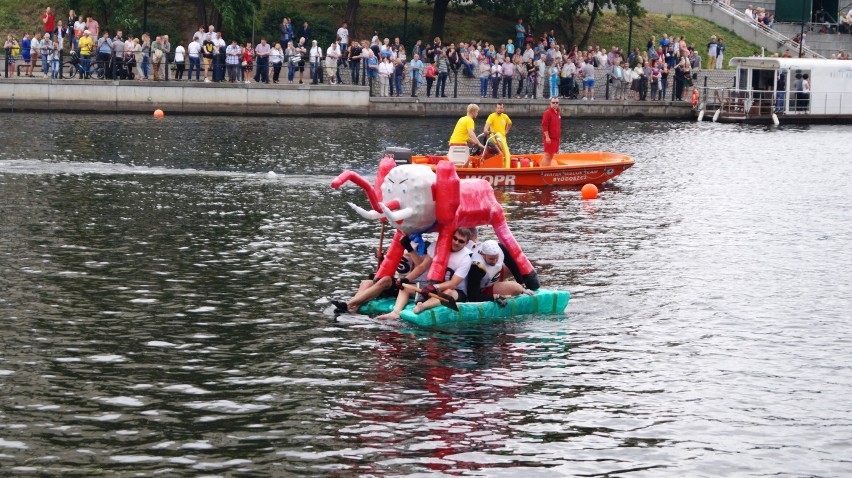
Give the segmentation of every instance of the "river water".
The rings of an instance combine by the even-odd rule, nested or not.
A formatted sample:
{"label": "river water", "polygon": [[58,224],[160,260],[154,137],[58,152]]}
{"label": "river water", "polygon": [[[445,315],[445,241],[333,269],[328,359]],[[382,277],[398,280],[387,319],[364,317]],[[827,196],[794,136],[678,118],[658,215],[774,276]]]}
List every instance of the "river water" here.
{"label": "river water", "polygon": [[[408,146],[421,153],[441,150],[453,124],[441,120],[169,117],[3,114],[0,122],[0,475],[130,476],[145,475],[281,476],[426,475],[529,476],[849,476],[852,469],[852,350],[849,346],[852,272],[852,163],[847,155],[852,133],[846,126],[751,126],[654,121],[565,121],[565,150],[613,150],[634,156],[637,165],[601,188],[600,199],[582,203],[578,189],[497,190],[512,228],[547,288],[571,290],[572,298],[565,316],[520,318],[488,325],[435,331],[359,316],[330,314],[329,299],[348,296],[373,269],[380,228],[357,217],[345,203],[368,204],[361,189],[331,190],[328,183],[345,168],[372,176],[385,146]],[[510,134],[512,150],[533,152],[540,147],[535,120],[518,120]]]}

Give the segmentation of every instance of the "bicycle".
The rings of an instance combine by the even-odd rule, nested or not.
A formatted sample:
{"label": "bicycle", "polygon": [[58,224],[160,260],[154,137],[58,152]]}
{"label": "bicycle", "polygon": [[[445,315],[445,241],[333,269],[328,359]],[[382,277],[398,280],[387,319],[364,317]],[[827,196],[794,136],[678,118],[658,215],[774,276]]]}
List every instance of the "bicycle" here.
{"label": "bicycle", "polygon": [[97,62],[90,60],[90,64],[87,70],[84,66],[76,51],[72,51],[71,54],[70,64],[68,74],[69,78],[73,79],[78,76],[82,79],[83,78],[93,77],[99,79],[103,79],[105,74],[104,67]]}

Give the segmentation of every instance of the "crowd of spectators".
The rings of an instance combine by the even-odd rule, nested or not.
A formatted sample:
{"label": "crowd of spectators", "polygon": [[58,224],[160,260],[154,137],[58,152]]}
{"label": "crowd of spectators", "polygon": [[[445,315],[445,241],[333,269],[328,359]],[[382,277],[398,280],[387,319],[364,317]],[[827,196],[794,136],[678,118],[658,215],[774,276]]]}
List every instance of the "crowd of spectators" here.
{"label": "crowd of spectators", "polygon": [[[318,44],[307,21],[297,28],[291,18],[284,18],[279,26],[277,43],[262,36],[257,44],[228,41],[212,26],[199,28],[188,43],[178,40],[174,46],[168,36],[124,36],[122,31],[102,32],[96,20],[69,12],[67,21],[57,20],[48,6],[42,16],[43,31],[25,33],[20,41],[8,34],[5,46],[9,74],[34,77],[39,59],[43,78],[62,78],[62,51],[66,51],[82,77],[88,77],[100,70],[99,77],[124,79],[223,82],[369,84],[377,96],[447,97],[448,77],[478,80],[480,98],[544,98],[559,97],[593,102],[596,90],[595,77],[607,79],[616,100],[658,101],[666,98],[670,86],[672,100],[686,99],[699,70],[724,68],[725,39],[713,35],[700,50],[683,38],[649,37],[644,49],[637,47],[627,54],[615,45],[608,50],[595,45],[584,50],[560,44],[552,30],[537,35],[519,18],[507,40],[498,44],[483,40],[444,42],[439,36],[427,42],[418,39],[409,52],[399,39],[381,38],[376,31],[370,39],[352,40],[345,22],[337,29],[334,42],[327,46]],[[745,12],[771,29],[773,15],[749,8]]]}

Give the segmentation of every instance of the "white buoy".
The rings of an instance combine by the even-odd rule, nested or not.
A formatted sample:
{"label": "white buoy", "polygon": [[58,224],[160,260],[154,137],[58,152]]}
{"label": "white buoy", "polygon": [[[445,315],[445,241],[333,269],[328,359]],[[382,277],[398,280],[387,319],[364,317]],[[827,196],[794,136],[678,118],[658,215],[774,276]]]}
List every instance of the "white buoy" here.
{"label": "white buoy", "polygon": [[702,122],[703,120],[704,115],[705,111],[703,110],[701,110],[698,115],[697,120],[698,122]]}
{"label": "white buoy", "polygon": [[774,112],[771,117],[774,125],[777,126],[781,123],[780,122],[776,114]]}
{"label": "white buoy", "polygon": [[721,110],[717,110],[714,114],[712,121],[716,123],[720,115]]}
{"label": "white buoy", "polygon": [[273,171],[269,171],[266,176],[270,178],[275,177],[278,175]]}

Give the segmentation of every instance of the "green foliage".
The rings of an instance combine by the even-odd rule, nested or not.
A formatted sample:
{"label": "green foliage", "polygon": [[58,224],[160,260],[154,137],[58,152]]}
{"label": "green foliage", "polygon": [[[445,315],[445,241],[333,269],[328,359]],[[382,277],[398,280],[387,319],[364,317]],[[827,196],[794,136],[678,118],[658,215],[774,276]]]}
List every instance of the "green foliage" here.
{"label": "green foliage", "polygon": [[[568,42],[571,27],[578,39],[586,30],[590,0],[476,0],[463,9],[453,3],[448,11],[444,38],[453,41],[483,39],[501,44],[514,35],[513,26],[519,16],[537,32],[555,28],[559,41]],[[252,5],[262,5],[257,12],[256,37],[265,34],[270,41],[278,41],[278,26],[284,16],[294,19],[296,35],[305,19],[312,26],[314,38],[324,47],[331,42],[346,11],[347,0],[205,0],[209,12],[210,4],[220,9],[226,38],[251,39]],[[647,14],[643,16],[638,0],[609,0],[617,11],[604,11],[594,26],[589,43],[608,47],[614,45],[627,48],[628,18],[615,13],[634,13],[633,46],[644,47],[650,34],[659,37],[664,32],[672,36],[686,35],[687,42],[693,42],[703,54],[710,34],[722,35],[727,41],[726,57],[749,56],[759,48],[738,38],[734,33],[710,22],[697,18]],[[100,21],[103,28],[121,28],[126,32],[141,33],[142,0],[61,0],[53,4],[62,21],[72,6],[78,14],[91,15]],[[185,40],[199,27],[197,0],[149,0],[149,31],[153,34],[169,34],[174,44],[179,37]],[[369,38],[374,30],[387,37],[403,36],[403,4],[395,0],[362,0],[358,14],[358,39]],[[31,0],[0,0],[0,32],[12,32],[19,37],[25,31],[40,28],[39,17],[44,6]],[[426,39],[432,20],[432,7],[418,0],[409,2],[408,48],[418,39]]]}
{"label": "green foliage", "polygon": [[267,39],[271,44],[280,41],[279,25],[285,17],[290,18],[293,23],[293,31],[296,41],[298,41],[300,33],[303,23],[307,21],[311,30],[312,39],[317,40],[318,44],[325,49],[335,39],[338,26],[336,20],[333,24],[326,16],[325,18],[306,14],[302,12],[280,5],[267,10],[259,26],[258,35],[265,35]]}
{"label": "green foliage", "polygon": [[212,0],[212,4],[221,16],[223,31],[236,38],[251,38],[251,32],[256,12],[262,15],[262,8],[260,0]]}

